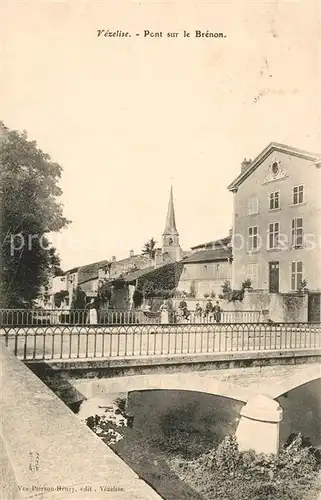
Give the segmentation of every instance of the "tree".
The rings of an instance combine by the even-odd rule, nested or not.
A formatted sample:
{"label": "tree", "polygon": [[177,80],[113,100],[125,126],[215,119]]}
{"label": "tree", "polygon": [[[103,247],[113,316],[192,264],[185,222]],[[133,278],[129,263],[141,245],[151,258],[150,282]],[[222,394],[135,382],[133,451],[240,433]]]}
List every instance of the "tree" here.
{"label": "tree", "polygon": [[143,294],[139,289],[135,288],[135,290],[133,294],[133,301],[135,308],[140,307],[143,301]]}
{"label": "tree", "polygon": [[61,166],[51,160],[50,156],[39,149],[35,141],[28,141],[26,132],[11,131],[0,122],[0,232],[1,236],[0,273],[0,307],[20,307],[27,304],[31,306],[41,291],[42,287],[48,284],[49,276],[61,274],[60,261],[55,249],[51,247],[47,233],[59,231],[70,223],[63,215],[62,205],[56,200],[62,193],[58,185],[62,170]]}
{"label": "tree", "polygon": [[56,292],[54,295],[54,305],[59,308],[62,302],[69,296],[69,292],[65,290],[61,290],[60,292]]}
{"label": "tree", "polygon": [[144,255],[148,255],[151,259],[154,259],[156,254],[156,241],[153,237],[145,243],[143,249],[142,248],[142,252]]}
{"label": "tree", "polygon": [[82,290],[80,286],[77,286],[73,293],[71,304],[71,309],[74,310],[84,310],[86,305],[86,293]]}

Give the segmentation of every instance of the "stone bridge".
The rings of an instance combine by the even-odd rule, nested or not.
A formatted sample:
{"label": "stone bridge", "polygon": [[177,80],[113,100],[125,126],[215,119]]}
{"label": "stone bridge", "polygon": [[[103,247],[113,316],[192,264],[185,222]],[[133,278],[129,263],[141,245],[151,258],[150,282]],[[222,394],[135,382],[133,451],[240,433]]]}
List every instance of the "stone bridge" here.
{"label": "stone bridge", "polygon": [[259,393],[272,399],[276,399],[286,393],[300,386],[320,378],[321,374],[320,362],[313,362],[309,364],[280,365],[243,368],[239,367],[188,373],[178,372],[169,374],[163,373],[136,375],[89,380],[73,381],[73,387],[87,399],[114,393],[127,393],[135,391],[162,390],[189,391],[206,393],[237,400],[245,403]]}
{"label": "stone bridge", "polygon": [[292,351],[270,351],[199,354],[191,356],[153,357],[76,360],[28,361],[28,365],[64,400],[69,404],[113,394],[147,391],[186,391],[209,394],[235,400],[242,403],[240,422],[236,432],[241,450],[252,448],[259,452],[277,453],[279,446],[280,424],[283,417],[283,410],[279,403],[291,391],[321,378],[321,349],[299,349]]}

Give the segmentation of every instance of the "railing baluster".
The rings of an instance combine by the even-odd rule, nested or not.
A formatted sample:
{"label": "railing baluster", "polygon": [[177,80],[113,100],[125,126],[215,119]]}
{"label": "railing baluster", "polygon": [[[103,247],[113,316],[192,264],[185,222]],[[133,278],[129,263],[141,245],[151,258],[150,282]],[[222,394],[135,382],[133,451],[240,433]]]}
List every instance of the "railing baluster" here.
{"label": "railing baluster", "polygon": [[98,331],[96,327],[94,330],[94,350],[93,355],[94,359],[96,357],[97,345],[97,339]]}
{"label": "railing baluster", "polygon": [[37,339],[36,334],[37,336],[37,332],[35,329],[34,334],[34,341],[33,350],[33,354],[32,358],[35,359],[36,357],[36,349]]}
{"label": "railing baluster", "polygon": [[81,331],[79,328],[77,331],[77,358],[81,357],[80,356],[80,339]]}
{"label": "railing baluster", "polygon": [[[14,332],[15,334],[14,353],[16,357],[17,356],[18,348],[18,336],[19,332],[18,330]],[[6,347],[8,347],[8,331],[6,331],[6,335],[5,342]]]}
{"label": "railing baluster", "polygon": [[104,357],[104,353],[105,341],[105,330],[103,327],[101,331],[102,335],[102,340],[101,355],[102,359]]}
{"label": "railing baluster", "polygon": [[119,356],[120,350],[120,339],[121,331],[120,329],[117,333],[117,347],[116,356]]}
{"label": "railing baluster", "polygon": [[26,328],[25,332],[24,341],[24,350],[23,359],[26,360],[27,358],[27,343],[28,335],[28,331]]}
{"label": "railing baluster", "polygon": [[86,337],[85,352],[85,358],[88,358],[88,351],[89,335],[89,331],[90,330],[86,329]]}
{"label": "railing baluster", "polygon": [[60,359],[62,359],[63,355],[63,328],[60,333]]}
{"label": "railing baluster", "polygon": [[155,329],[154,334],[154,355],[156,355],[156,340],[157,332]]}
{"label": "railing baluster", "polygon": [[132,333],[132,356],[134,356],[135,352],[135,342],[136,334],[135,336],[136,332],[136,327],[134,327]]}
{"label": "railing baluster", "polygon": [[141,328],[140,333],[139,349],[139,354],[141,357],[142,353],[142,349],[143,337],[143,332]]}
{"label": "railing baluster", "polygon": [[43,336],[43,352],[42,359],[45,359],[45,355],[46,341],[46,329],[44,329]]}
{"label": "railing baluster", "polygon": [[54,359],[54,350],[55,344],[54,346],[55,342],[55,330],[53,330],[52,333],[52,344],[51,348],[52,350],[51,355],[51,359]]}
{"label": "railing baluster", "polygon": [[125,334],[125,342],[124,351],[124,355],[127,356],[127,340],[128,340],[127,338],[128,334],[127,329],[126,327]]}
{"label": "railing baluster", "polygon": [[69,332],[69,349],[68,358],[71,359],[72,343],[72,329],[70,329]]}

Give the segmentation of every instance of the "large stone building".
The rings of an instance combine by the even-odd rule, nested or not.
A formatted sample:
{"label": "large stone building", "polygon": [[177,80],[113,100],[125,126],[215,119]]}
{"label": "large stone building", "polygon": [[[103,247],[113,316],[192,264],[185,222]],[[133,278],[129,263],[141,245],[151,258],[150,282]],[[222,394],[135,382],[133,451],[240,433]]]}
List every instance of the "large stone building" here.
{"label": "large stone building", "polygon": [[233,193],[234,201],[233,251],[232,284],[233,288],[239,288],[246,279],[250,277],[253,288],[264,290],[270,293],[284,293],[298,291],[306,281],[309,292],[315,293],[320,305],[321,277],[321,180],[320,159],[317,155],[292,147],[272,142],[252,161],[244,161],[239,175],[227,188]]}

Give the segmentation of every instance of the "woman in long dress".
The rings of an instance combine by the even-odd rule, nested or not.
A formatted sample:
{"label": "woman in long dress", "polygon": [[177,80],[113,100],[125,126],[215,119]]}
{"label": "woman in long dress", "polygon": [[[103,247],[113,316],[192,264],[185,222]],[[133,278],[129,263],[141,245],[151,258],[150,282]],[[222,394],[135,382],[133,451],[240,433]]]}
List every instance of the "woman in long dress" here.
{"label": "woman in long dress", "polygon": [[96,308],[95,304],[95,300],[96,299],[92,298],[89,304],[89,324],[94,325],[98,324],[97,323],[98,317]]}

